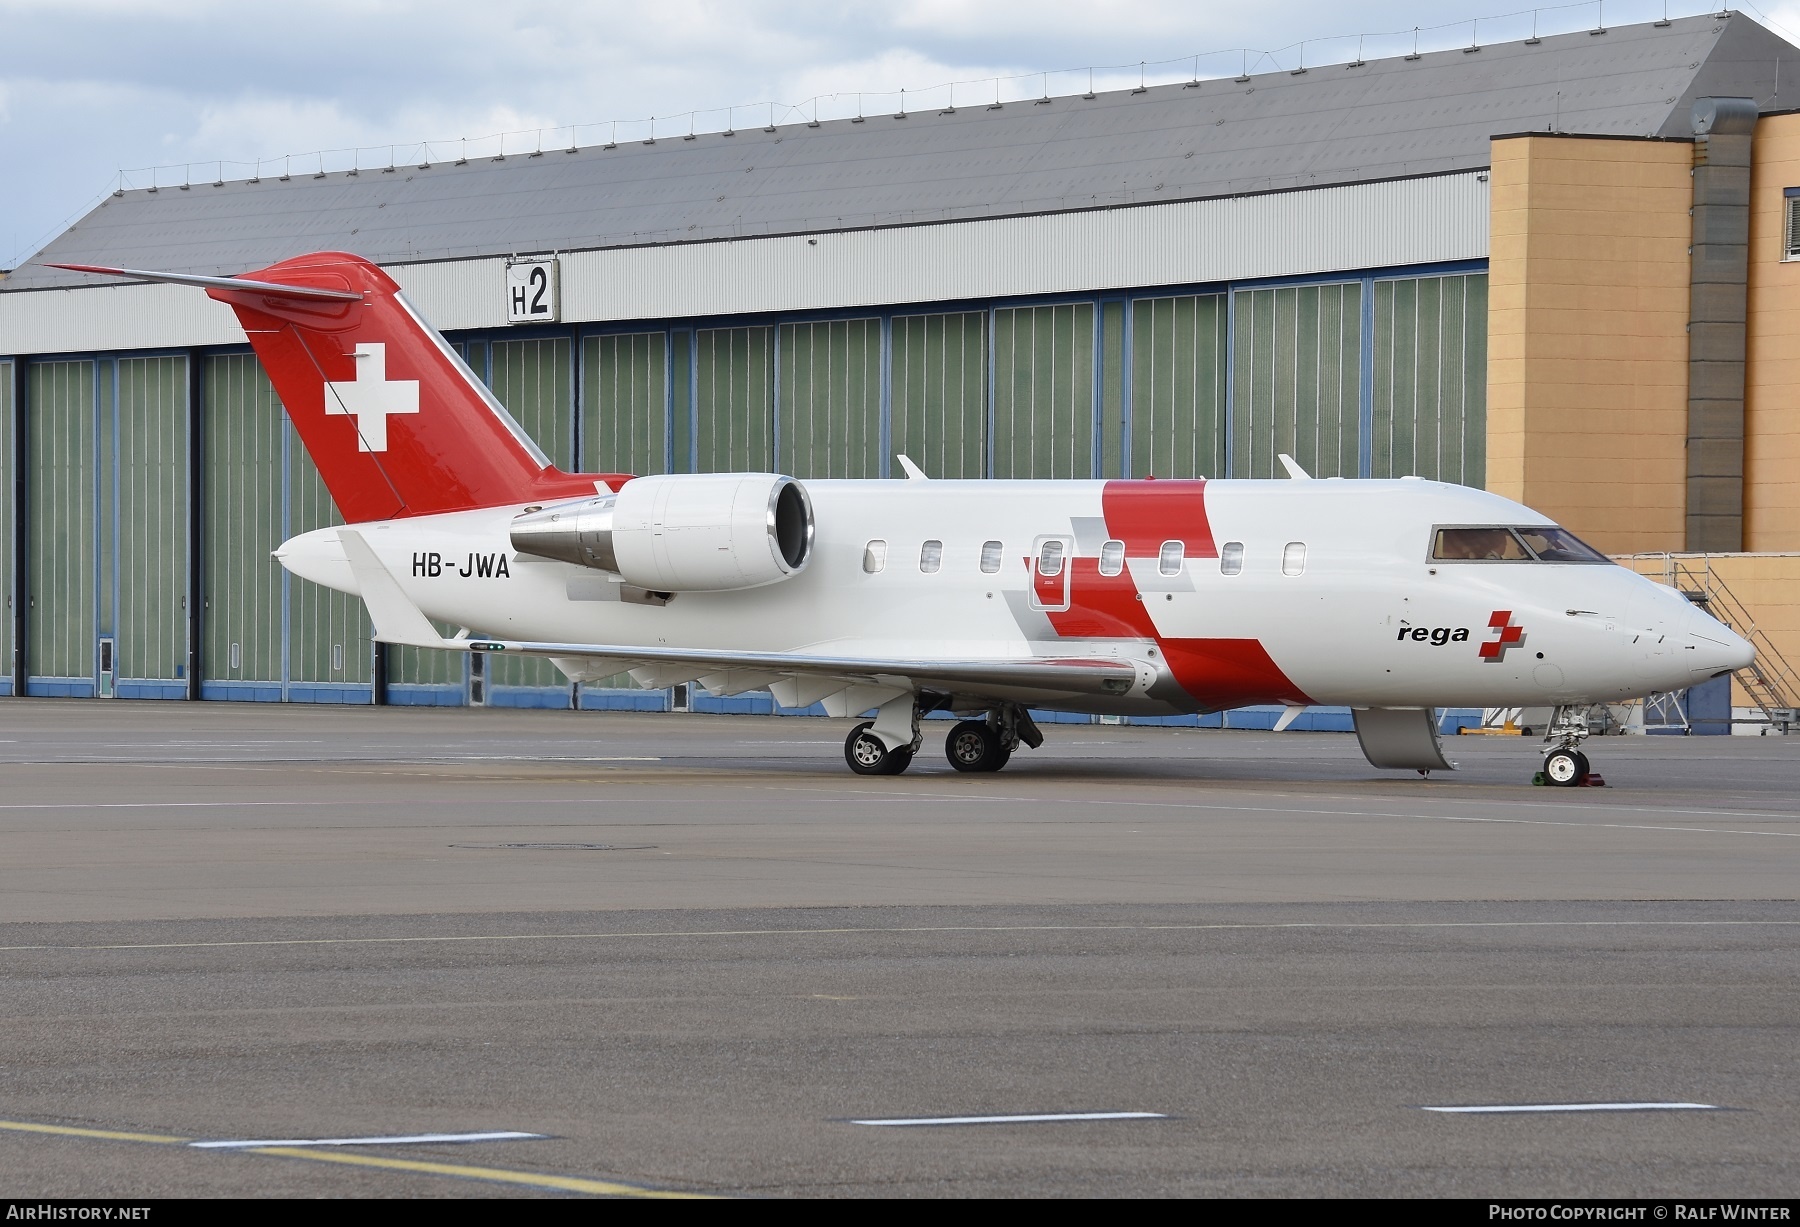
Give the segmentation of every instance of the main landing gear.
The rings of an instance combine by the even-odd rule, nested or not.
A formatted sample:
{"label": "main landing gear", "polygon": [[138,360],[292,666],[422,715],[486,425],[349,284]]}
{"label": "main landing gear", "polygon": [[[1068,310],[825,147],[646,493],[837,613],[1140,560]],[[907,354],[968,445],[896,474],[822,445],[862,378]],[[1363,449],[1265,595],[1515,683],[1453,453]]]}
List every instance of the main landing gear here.
{"label": "main landing gear", "polygon": [[1605,787],[1604,778],[1591,770],[1588,758],[1578,747],[1589,735],[1583,708],[1564,705],[1554,709],[1543,747],[1545,757],[1543,769],[1534,776],[1533,784],[1563,787]]}
{"label": "main landing gear", "polygon": [[[989,711],[984,717],[962,720],[951,728],[945,742],[946,759],[960,772],[996,772],[1003,768],[1021,743],[1034,749],[1042,744],[1044,737],[1025,709],[1015,704],[1005,704]],[[909,701],[907,711],[900,711],[896,700],[895,710],[881,709],[876,720],[859,723],[850,732],[845,741],[845,759],[851,770],[859,775],[897,775],[908,769],[923,740],[919,725],[920,705]],[[910,743],[903,741],[908,717],[912,735]],[[884,720],[892,717],[892,727],[883,728]]]}
{"label": "main landing gear", "polygon": [[905,771],[911,764],[915,751],[914,746],[903,746],[890,750],[873,731],[875,721],[865,721],[852,729],[845,742],[845,759],[851,770],[859,775],[896,775]]}

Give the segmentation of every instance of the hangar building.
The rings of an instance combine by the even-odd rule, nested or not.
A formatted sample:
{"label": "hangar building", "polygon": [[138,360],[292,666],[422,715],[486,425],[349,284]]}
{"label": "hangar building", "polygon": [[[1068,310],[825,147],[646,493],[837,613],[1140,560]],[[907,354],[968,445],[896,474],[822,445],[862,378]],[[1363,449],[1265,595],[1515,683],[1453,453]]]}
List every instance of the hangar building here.
{"label": "hangar building", "polygon": [[[1635,565],[1731,590],[1765,642],[1800,660],[1800,212],[1800,115],[1782,109],[1781,81],[1800,99],[1800,52],[1741,14],[1721,14],[1289,72],[452,161],[264,174],[117,191],[0,284],[0,532],[9,616],[0,620],[0,694],[663,707],[669,694],[570,686],[548,663],[373,650],[359,603],[286,577],[269,553],[285,537],[333,522],[333,509],[229,310],[191,289],[111,284],[42,266],[57,261],[230,275],[313,249],[351,249],[383,264],[559,465],[603,471],[779,470],[801,477],[887,477],[899,452],[941,477],[1273,476],[1282,451],[1319,476],[1423,476],[1487,487],[1543,509],[1613,554],[1657,554]],[[530,309],[507,296],[509,263],[545,260],[559,283]]]}

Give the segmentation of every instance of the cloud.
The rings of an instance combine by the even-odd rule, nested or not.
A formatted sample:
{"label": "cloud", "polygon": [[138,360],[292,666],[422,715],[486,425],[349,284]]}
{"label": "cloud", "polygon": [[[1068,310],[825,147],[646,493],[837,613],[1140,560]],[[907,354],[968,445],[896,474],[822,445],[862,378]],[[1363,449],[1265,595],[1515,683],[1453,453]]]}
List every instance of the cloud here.
{"label": "cloud", "polygon": [[[654,116],[672,132],[692,110],[701,129],[762,119],[757,102],[803,103],[817,95],[821,117],[871,110],[895,106],[903,86],[913,107],[942,106],[950,92],[929,87],[1026,75],[1042,69],[1078,69],[1047,82],[1053,94],[1085,89],[1087,64],[1128,66],[1096,77],[1099,88],[1135,82],[1137,64],[1219,51],[1199,66],[1204,76],[1234,73],[1244,61],[1237,46],[1280,51],[1285,67],[1304,37],[1309,65],[1351,57],[1357,48],[1352,29],[1408,31],[1459,16],[1436,0],[1371,0],[1353,12],[1324,0],[1267,0],[1239,6],[1155,0],[857,0],[823,6],[814,0],[604,0],[496,5],[475,0],[313,0],[305,5],[249,5],[237,0],[0,0],[0,23],[9,46],[31,48],[0,84],[0,162],[8,178],[0,218],[0,267],[116,181],[119,168],[236,162],[245,174],[256,162],[319,149],[400,147],[515,131],[579,124],[582,144],[604,139],[606,121]],[[1608,22],[1646,21],[1661,16],[1662,0],[1606,0]],[[1542,10],[1544,30],[1573,28],[1592,19],[1592,6]],[[1772,21],[1800,30],[1800,0],[1785,0],[1769,10]],[[1371,58],[1410,50],[1408,32],[1363,48]],[[1002,83],[1003,97],[1019,97],[1045,87],[1040,77]],[[958,86],[955,101],[966,106],[992,86]],[[1516,36],[1505,23],[1482,23],[1482,39]],[[1426,45],[1450,45],[1461,29],[1426,35]],[[1676,14],[1704,11],[1703,0],[1673,0]],[[1504,5],[1465,0],[1467,15]]]}

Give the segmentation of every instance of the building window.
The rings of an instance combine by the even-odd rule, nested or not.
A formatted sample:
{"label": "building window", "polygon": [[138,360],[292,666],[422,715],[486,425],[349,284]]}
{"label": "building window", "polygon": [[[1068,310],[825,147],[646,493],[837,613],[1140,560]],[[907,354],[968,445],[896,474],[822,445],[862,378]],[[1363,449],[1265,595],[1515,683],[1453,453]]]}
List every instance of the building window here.
{"label": "building window", "polygon": [[1185,543],[1181,541],[1167,541],[1162,544],[1159,554],[1159,573],[1165,576],[1174,576],[1181,574],[1185,553]]}
{"label": "building window", "polygon": [[920,572],[927,574],[935,574],[940,570],[943,556],[943,543],[939,540],[927,540],[922,544],[919,562]]}
{"label": "building window", "polygon": [[1295,576],[1302,575],[1305,569],[1307,546],[1300,542],[1288,542],[1284,548],[1282,558],[1282,570],[1284,575]]}
{"label": "building window", "polygon": [[1785,231],[1784,260],[1800,260],[1800,189],[1789,188],[1785,197]]}
{"label": "building window", "polygon": [[1231,576],[1242,574],[1244,558],[1244,544],[1234,541],[1223,544],[1220,556],[1220,570],[1222,575]]}
{"label": "building window", "polygon": [[1108,540],[1103,544],[1100,554],[1098,567],[1100,575],[1115,576],[1122,572],[1124,566],[1125,546],[1121,540]]}
{"label": "building window", "polygon": [[884,569],[887,551],[887,544],[885,540],[876,539],[868,542],[863,555],[863,570],[869,574],[879,573]]}
{"label": "building window", "polygon": [[986,574],[994,574],[1000,571],[1002,562],[1003,544],[997,540],[989,540],[983,543],[980,558],[980,570]]}

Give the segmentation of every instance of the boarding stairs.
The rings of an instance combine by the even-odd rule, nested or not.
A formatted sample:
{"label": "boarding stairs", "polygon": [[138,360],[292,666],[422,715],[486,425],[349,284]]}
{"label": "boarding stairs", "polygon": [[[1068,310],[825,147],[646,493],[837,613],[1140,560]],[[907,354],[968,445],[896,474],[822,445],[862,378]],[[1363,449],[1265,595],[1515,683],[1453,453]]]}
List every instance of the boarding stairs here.
{"label": "boarding stairs", "polygon": [[1735,673],[1736,680],[1770,726],[1788,732],[1795,721],[1795,706],[1800,700],[1800,676],[1765,633],[1758,629],[1749,611],[1712,567],[1710,555],[1680,556],[1666,553],[1633,557],[1660,559],[1663,565],[1660,582],[1681,592],[1686,598],[1751,643],[1757,654],[1752,665]]}

